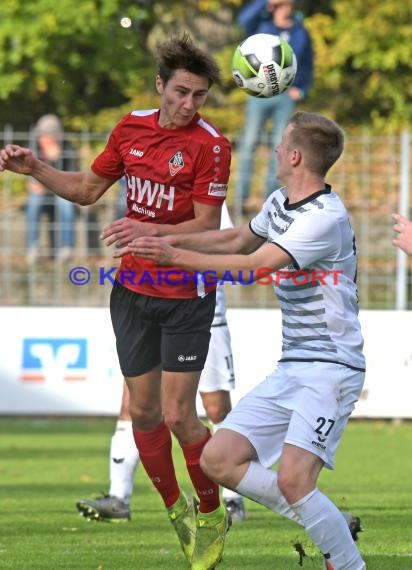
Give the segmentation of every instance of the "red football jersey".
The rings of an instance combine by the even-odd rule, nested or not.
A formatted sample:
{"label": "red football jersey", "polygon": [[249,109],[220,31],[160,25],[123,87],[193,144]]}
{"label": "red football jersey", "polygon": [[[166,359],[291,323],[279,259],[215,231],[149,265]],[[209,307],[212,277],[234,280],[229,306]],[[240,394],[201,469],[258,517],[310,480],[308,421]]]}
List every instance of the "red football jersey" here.
{"label": "red football jersey", "polygon": [[[127,183],[127,216],[145,223],[164,224],[177,224],[194,218],[193,201],[219,206],[225,201],[230,170],[231,152],[230,144],[221,132],[203,119],[198,113],[187,126],[177,129],[165,129],[158,125],[159,109],[135,111],[125,116],[113,130],[104,151],[93,161],[92,170],[99,176],[114,180],[125,176]],[[173,266],[160,266],[148,260],[127,255],[122,258],[116,279],[126,287],[137,292],[153,296],[171,298],[192,298],[214,289],[215,285],[210,283],[201,276]]]}

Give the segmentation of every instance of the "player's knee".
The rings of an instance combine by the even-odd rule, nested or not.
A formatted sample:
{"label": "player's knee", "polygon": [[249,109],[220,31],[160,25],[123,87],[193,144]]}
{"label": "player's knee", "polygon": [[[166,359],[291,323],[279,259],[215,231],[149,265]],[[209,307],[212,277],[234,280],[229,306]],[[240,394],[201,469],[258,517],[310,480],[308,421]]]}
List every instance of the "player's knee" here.
{"label": "player's knee", "polygon": [[173,434],[180,440],[180,437],[179,437],[181,433],[184,428],[184,423],[181,419],[172,417],[164,417],[164,421],[166,425]]}
{"label": "player's knee", "polygon": [[285,470],[278,473],[278,487],[280,491],[288,503],[291,504],[295,503],[303,497],[311,490],[308,486],[309,483],[307,481],[303,480],[294,474]]}
{"label": "player's knee", "polygon": [[206,408],[206,413],[209,420],[214,424],[220,424],[225,418],[229,412],[230,411],[230,407],[220,406],[211,405]]}
{"label": "player's knee", "polygon": [[217,472],[216,468],[217,466],[212,454],[209,453],[206,446],[203,451],[200,460],[200,466],[203,472],[214,481],[217,481]]}
{"label": "player's knee", "polygon": [[220,424],[227,416],[231,409],[231,405],[230,392],[222,390],[219,390],[213,393],[202,393],[201,391],[202,402],[206,412],[207,418],[214,424]]}
{"label": "player's knee", "polygon": [[136,405],[130,404],[130,416],[132,420],[133,426],[137,431],[149,431],[154,428],[160,423],[162,419],[162,415],[161,408],[156,406],[149,408],[142,408]]}
{"label": "player's knee", "polygon": [[279,472],[278,475],[278,487],[283,496],[287,499],[287,495],[289,494],[290,488],[290,480],[288,476],[283,472]]}
{"label": "player's knee", "polygon": [[163,411],[163,415],[164,421],[167,426],[171,432],[177,435],[184,429],[188,422],[189,416],[184,409],[179,408],[175,408],[165,407]]}
{"label": "player's knee", "polygon": [[212,440],[204,447],[200,460],[200,465],[205,474],[218,483],[222,484],[226,481],[228,473],[228,466],[226,465],[225,456],[226,454],[222,454],[221,450],[215,444]]}

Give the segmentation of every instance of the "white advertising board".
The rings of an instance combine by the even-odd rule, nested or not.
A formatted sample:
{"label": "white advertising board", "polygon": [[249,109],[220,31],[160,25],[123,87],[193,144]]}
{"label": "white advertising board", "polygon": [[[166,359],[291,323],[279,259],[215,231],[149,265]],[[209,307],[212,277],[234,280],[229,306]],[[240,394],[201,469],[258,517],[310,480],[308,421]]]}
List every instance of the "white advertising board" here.
{"label": "white advertising board", "polygon": [[22,308],[0,308],[1,337],[0,352],[0,414],[91,415],[112,415],[118,413],[122,387],[122,378],[118,365],[114,339],[108,310],[97,308]]}
{"label": "white advertising board", "polygon": [[365,311],[360,314],[362,329],[365,342],[364,349],[366,360],[366,378],[361,397],[356,406],[353,416],[384,418],[412,418],[412,311]]}
{"label": "white advertising board", "polygon": [[[52,308],[0,307],[1,342],[0,347],[0,415],[102,415],[116,416],[119,410],[122,387],[122,378],[118,364],[109,312],[107,308]],[[397,311],[366,311],[361,314],[367,364],[367,375],[362,395],[353,416],[369,418],[412,418],[412,313]],[[228,317],[231,333],[236,379],[236,389],[232,394],[233,404],[271,371],[280,355],[281,343],[281,315],[277,309],[228,309]],[[198,410],[201,415],[204,411],[198,397]]]}

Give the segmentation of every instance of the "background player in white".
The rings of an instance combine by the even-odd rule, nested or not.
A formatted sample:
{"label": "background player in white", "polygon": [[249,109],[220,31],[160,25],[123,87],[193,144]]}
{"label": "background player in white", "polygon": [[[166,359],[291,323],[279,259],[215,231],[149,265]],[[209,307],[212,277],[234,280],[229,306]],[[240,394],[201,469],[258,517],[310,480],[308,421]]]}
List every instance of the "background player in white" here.
{"label": "background player in white", "polygon": [[[76,505],[80,513],[87,518],[94,520],[126,521],[131,519],[130,500],[133,492],[135,472],[139,461],[139,455],[133,437],[132,422],[129,410],[129,393],[125,382],[124,386],[120,411],[115,430],[111,440],[110,453],[110,488],[107,495],[93,499],[80,499]],[[219,285],[216,292],[216,302],[215,313],[211,328],[211,336],[208,355],[200,379],[198,388],[207,417],[212,426],[213,432],[217,429],[231,409],[230,391],[235,388],[235,378],[230,333],[227,321],[224,285]],[[226,507],[232,517],[232,521],[237,522],[244,520],[245,514],[243,497],[230,489],[222,488],[222,496]],[[233,226],[225,203],[222,208],[221,228],[225,229]]]}
{"label": "background player in white", "polygon": [[[356,278],[357,262],[355,240],[346,209],[340,199],[325,182],[326,174],[343,152],[344,134],[334,121],[313,113],[300,112],[292,116],[277,147],[278,175],[284,186],[272,193],[257,216],[246,226],[229,230],[163,238],[137,238],[118,254],[128,251],[167,264],[171,262],[200,271],[215,270],[221,276],[226,271],[255,271],[264,266],[275,272],[275,287],[282,313],[282,356],[275,371],[240,401],[223,422],[222,427],[205,446],[201,460],[202,468],[216,481],[303,525],[313,541],[324,555],[326,568],[330,570],[364,570],[366,566],[352,538],[344,517],[333,503],[316,486],[322,467],[333,468],[335,454],[345,426],[363,387],[365,366],[362,336],[359,323]],[[277,471],[270,469],[277,463]]]}

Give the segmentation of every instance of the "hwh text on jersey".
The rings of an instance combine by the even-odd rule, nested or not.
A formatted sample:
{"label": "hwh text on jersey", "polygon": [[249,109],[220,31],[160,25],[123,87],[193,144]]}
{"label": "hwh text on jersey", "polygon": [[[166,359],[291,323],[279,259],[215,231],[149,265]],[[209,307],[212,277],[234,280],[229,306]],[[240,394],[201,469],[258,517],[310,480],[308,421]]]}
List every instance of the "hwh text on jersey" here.
{"label": "hwh text on jersey", "polygon": [[175,187],[171,186],[166,189],[165,185],[157,182],[154,183],[150,180],[142,180],[141,178],[133,176],[127,176],[128,184],[130,191],[129,199],[135,202],[149,206],[153,206],[157,208],[161,208],[163,201],[167,201],[167,210],[173,210],[174,201]]}

